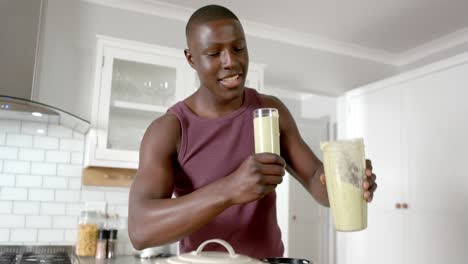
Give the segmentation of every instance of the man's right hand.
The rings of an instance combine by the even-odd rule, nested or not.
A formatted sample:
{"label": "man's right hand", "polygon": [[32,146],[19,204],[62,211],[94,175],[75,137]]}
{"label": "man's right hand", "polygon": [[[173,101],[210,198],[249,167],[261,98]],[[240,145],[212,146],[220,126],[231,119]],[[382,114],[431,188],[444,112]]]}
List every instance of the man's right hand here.
{"label": "man's right hand", "polygon": [[241,164],[237,170],[225,178],[226,190],[229,196],[228,199],[233,204],[243,204],[260,199],[275,189],[277,185],[282,182],[285,171],[285,166],[286,164],[283,158],[275,154],[267,153],[262,153],[260,154],[255,154],[250,156]]}

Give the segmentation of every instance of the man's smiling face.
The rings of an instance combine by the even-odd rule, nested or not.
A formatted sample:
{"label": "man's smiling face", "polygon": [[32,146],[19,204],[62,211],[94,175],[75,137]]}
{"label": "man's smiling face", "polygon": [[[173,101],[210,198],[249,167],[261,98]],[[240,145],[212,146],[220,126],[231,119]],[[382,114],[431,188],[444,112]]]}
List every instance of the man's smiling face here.
{"label": "man's smiling face", "polygon": [[249,60],[245,37],[242,27],[239,21],[232,19],[221,19],[195,25],[188,37],[188,50],[186,50],[186,55],[192,67],[197,71],[200,81],[201,87],[204,87],[211,91],[215,96],[221,99],[228,99],[242,95],[248,68]]}

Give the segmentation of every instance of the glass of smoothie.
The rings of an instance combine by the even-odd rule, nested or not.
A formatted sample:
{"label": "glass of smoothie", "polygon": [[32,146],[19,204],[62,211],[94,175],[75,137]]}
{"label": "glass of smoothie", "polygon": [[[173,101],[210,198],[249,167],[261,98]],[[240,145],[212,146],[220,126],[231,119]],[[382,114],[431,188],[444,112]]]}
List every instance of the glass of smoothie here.
{"label": "glass of smoothie", "polygon": [[362,185],[365,178],[365,163],[364,146],[362,138],[353,140],[327,141],[320,144],[322,149],[327,191],[335,225],[336,231],[358,231],[367,228],[367,203],[363,195],[364,191]]}
{"label": "glass of smoothie", "polygon": [[279,127],[279,117],[278,110],[274,108],[260,108],[253,111],[254,119],[253,118],[254,127],[255,153],[274,153],[280,155]]}

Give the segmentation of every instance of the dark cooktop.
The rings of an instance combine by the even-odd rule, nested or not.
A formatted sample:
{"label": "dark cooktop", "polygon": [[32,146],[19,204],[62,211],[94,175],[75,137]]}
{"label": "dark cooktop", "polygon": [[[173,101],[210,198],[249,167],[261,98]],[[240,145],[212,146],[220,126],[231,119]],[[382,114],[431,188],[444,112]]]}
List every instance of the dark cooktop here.
{"label": "dark cooktop", "polygon": [[34,264],[38,263],[45,264],[73,264],[77,263],[75,258],[73,254],[73,248],[70,246],[0,246],[0,264]]}

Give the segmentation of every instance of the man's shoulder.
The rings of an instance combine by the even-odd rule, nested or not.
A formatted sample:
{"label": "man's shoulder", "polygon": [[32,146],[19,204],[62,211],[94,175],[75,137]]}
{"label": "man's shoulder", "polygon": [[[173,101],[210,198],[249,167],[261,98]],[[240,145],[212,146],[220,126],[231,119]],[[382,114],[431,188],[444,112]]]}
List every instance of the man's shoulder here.
{"label": "man's shoulder", "polygon": [[175,114],[169,112],[156,119],[151,123],[147,129],[145,136],[150,136],[151,138],[156,137],[160,138],[161,137],[167,138],[170,137],[178,137],[180,133],[179,134],[180,128],[180,124],[179,120]]}
{"label": "man's shoulder", "polygon": [[277,108],[283,105],[281,101],[281,100],[274,96],[272,95],[260,93],[258,93],[260,101],[263,107],[268,107]]}

